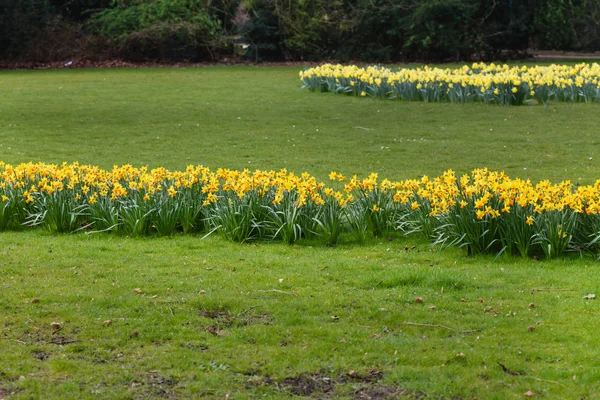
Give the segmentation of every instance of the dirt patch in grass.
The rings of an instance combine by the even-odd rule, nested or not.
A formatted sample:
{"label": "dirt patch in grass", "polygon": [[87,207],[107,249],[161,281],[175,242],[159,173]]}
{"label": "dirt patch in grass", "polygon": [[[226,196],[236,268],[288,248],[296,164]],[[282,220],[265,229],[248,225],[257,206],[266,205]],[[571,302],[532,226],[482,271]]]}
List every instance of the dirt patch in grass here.
{"label": "dirt patch in grass", "polygon": [[331,378],[317,373],[312,374],[302,374],[296,377],[289,377],[284,379],[278,386],[283,390],[295,395],[306,396],[310,396],[317,393],[326,395],[332,393],[335,389],[335,381]]}
{"label": "dirt patch in grass", "polygon": [[[356,399],[369,399],[376,400],[393,399],[401,397],[414,398],[419,399],[425,397],[424,393],[407,391],[395,386],[380,384],[379,381],[384,377],[383,372],[377,369],[372,369],[367,371],[361,372],[351,371],[345,374],[329,375],[322,372],[304,373],[297,376],[287,377],[279,381],[274,380],[270,377],[262,377],[254,375],[248,380],[248,384],[253,386],[270,385],[275,386],[280,390],[292,395],[300,396],[325,397],[334,397],[340,393],[345,392]],[[344,385],[352,385],[352,390],[349,394],[344,388]]]}
{"label": "dirt patch in grass", "polygon": [[140,373],[136,379],[130,384],[130,388],[142,397],[154,397],[171,399],[172,398],[177,398],[178,396],[174,388],[178,383],[178,381],[174,379],[165,377],[159,370],[152,370],[144,373]]}
{"label": "dirt patch in grass", "polygon": [[353,394],[356,400],[383,400],[403,398],[420,400],[428,397],[424,392],[404,390],[390,385],[378,385],[374,386],[366,386],[355,390]]}
{"label": "dirt patch in grass", "polygon": [[205,318],[217,320],[224,319],[231,315],[231,312],[228,307],[222,306],[224,307],[216,307],[212,308],[210,307],[202,308],[198,311],[200,316]]}
{"label": "dirt patch in grass", "polygon": [[425,397],[425,393],[405,390],[393,385],[387,385],[379,382],[383,377],[383,372],[376,369],[372,369],[362,373],[358,373],[354,371],[350,371],[341,381],[345,383],[358,383],[363,384],[352,392],[353,397],[358,400],[380,400],[395,399],[403,397],[414,399],[420,399]]}
{"label": "dirt patch in grass", "polygon": [[33,350],[32,353],[35,358],[39,361],[44,361],[48,359],[49,358],[51,354],[47,352],[40,350]]}
{"label": "dirt patch in grass", "polygon": [[47,343],[48,335],[42,332],[40,328],[36,327],[32,329],[25,329],[22,334],[17,341],[20,343],[29,345],[34,344],[43,344]]}
{"label": "dirt patch in grass", "polygon": [[23,391],[23,389],[11,389],[11,390],[3,388],[0,388],[0,400],[8,399],[10,397],[8,396],[13,396]]}
{"label": "dirt patch in grass", "polygon": [[19,343],[31,345],[32,344],[42,345],[45,344],[53,344],[62,345],[69,344],[77,342],[77,340],[67,336],[55,335],[53,334],[59,331],[52,333],[48,333],[44,332],[41,328],[37,328],[32,329],[28,329],[24,331],[22,336],[17,340]]}
{"label": "dirt patch in grass", "polygon": [[212,327],[215,330],[221,330],[224,328],[241,327],[260,324],[261,325],[269,325],[272,321],[268,312],[259,312],[254,308],[250,308],[237,313],[233,312],[227,307],[222,307],[208,308],[199,309],[199,315],[205,318],[213,320],[214,323]]}

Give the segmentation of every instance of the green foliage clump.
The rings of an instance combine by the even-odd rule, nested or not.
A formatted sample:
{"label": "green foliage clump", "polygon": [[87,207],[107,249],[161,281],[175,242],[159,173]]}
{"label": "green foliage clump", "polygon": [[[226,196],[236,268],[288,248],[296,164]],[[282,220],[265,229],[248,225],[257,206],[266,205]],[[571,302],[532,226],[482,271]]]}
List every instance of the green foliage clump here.
{"label": "green foliage clump", "polygon": [[95,14],[90,22],[93,27],[103,36],[111,40],[119,46],[119,52],[134,60],[195,59],[213,56],[213,52],[218,46],[218,37],[223,34],[219,22],[212,19],[209,15],[204,1],[196,0],[177,0],[173,1],[159,0],[147,1],[137,0],[113,1],[112,7],[103,10]]}

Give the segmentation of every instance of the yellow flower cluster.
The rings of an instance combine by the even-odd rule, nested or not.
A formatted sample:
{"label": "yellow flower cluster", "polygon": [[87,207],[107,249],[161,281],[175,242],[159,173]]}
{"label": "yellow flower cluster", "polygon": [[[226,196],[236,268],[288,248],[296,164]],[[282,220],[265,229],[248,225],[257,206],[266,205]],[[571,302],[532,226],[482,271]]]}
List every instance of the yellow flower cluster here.
{"label": "yellow flower cluster", "polygon": [[60,165],[40,163],[25,163],[14,166],[0,161],[0,190],[6,192],[17,189],[24,188],[23,197],[27,198],[28,202],[33,202],[32,194],[51,195],[57,192],[67,191],[73,194],[77,200],[84,199],[90,204],[96,203],[100,197],[116,200],[123,198],[133,193],[144,193],[143,200],[149,200],[153,194],[164,191],[171,197],[176,196],[178,188],[189,188],[200,181],[208,184],[209,170],[203,167],[189,167],[183,172],[170,172],[163,168],[158,168],[150,170],[146,167],[136,168],[130,165],[115,166],[110,171],[102,169],[96,166],[64,163]]}
{"label": "yellow flower cluster", "polygon": [[[277,238],[290,242],[314,233],[334,242],[341,232],[362,236],[368,230],[377,237],[392,231],[421,232],[429,238],[442,237],[466,240],[465,232],[472,235],[467,244],[472,251],[490,251],[503,242],[515,254],[514,242],[521,254],[529,254],[533,241],[551,256],[560,254],[573,243],[580,248],[590,248],[600,241],[600,180],[593,185],[575,187],[568,180],[554,185],[546,180],[535,184],[528,180],[512,179],[502,172],[477,169],[459,177],[450,169],[438,177],[390,181],[373,173],[363,179],[334,172],[329,173],[330,185],[307,173],[297,175],[284,169],[278,171],[211,169],[201,166],[189,166],[182,171],[124,165],[105,170],[93,165],[26,163],[14,166],[0,162],[0,229],[12,229],[24,225],[43,225],[53,231],[66,232],[82,229],[113,230],[129,234],[170,234],[175,231],[220,231],[233,240],[249,240],[253,238]],[[585,233],[572,243],[575,227]],[[586,244],[585,239],[594,238]]]}
{"label": "yellow flower cluster", "polygon": [[504,213],[510,213],[515,206],[530,208],[532,213],[539,214],[552,211],[560,211],[569,210],[576,213],[598,214],[600,209],[600,180],[595,185],[580,186],[575,189],[570,181],[564,181],[558,184],[553,184],[545,180],[534,185],[530,180],[512,179],[502,172],[490,171],[486,169],[476,169],[469,175],[463,175],[458,182],[452,171],[446,172],[441,178],[437,178],[432,182],[427,182],[424,187],[419,189],[419,196],[430,200],[436,215],[448,212],[450,208],[456,206],[464,207],[472,203],[476,211],[476,215],[479,220],[487,215],[495,218]]}
{"label": "yellow flower cluster", "polygon": [[215,202],[217,198],[214,194],[220,190],[224,192],[234,192],[241,201],[250,192],[255,192],[260,196],[272,195],[274,199],[270,202],[274,205],[280,204],[286,193],[297,192],[296,206],[301,207],[305,205],[310,201],[317,205],[321,205],[325,202],[324,198],[330,197],[335,199],[343,205],[349,200],[341,192],[325,187],[324,182],[318,182],[316,178],[305,172],[299,176],[284,169],[279,171],[265,171],[257,170],[253,172],[246,169],[239,171],[220,169],[215,174],[211,176],[216,185],[209,190],[210,202]]}
{"label": "yellow flower cluster", "polygon": [[60,165],[37,163],[26,163],[15,166],[0,162],[0,191],[3,201],[9,201],[11,193],[18,190],[27,204],[33,202],[36,195],[49,195],[64,191],[71,193],[75,199],[93,204],[101,198],[116,200],[137,194],[144,201],[151,201],[158,193],[173,198],[196,186],[204,196],[205,207],[217,201],[221,194],[231,193],[241,200],[251,191],[261,196],[272,196],[272,204],[279,204],[286,193],[294,192],[298,194],[296,204],[300,207],[310,202],[321,206],[326,198],[335,198],[342,207],[355,200],[357,196],[367,196],[375,190],[387,195],[397,204],[409,204],[412,210],[419,208],[425,200],[430,206],[432,215],[442,215],[457,206],[463,208],[472,202],[479,218],[488,215],[496,217],[502,213],[510,213],[514,206],[530,207],[534,214],[568,209],[576,213],[600,214],[600,180],[593,185],[573,187],[569,180],[555,185],[546,180],[535,184],[528,180],[512,179],[502,172],[477,169],[458,178],[452,169],[438,177],[392,181],[385,179],[378,183],[378,175],[374,173],[363,179],[354,176],[350,179],[336,172],[331,172],[328,177],[335,182],[344,182],[343,189],[336,190],[307,173],[297,175],[284,169],[280,171],[239,171],[218,168],[216,172],[202,166],[189,166],[183,171],[170,171],[164,168],[134,167],[130,165],[115,166],[109,171],[96,166],[64,163]]}
{"label": "yellow flower cluster", "polygon": [[501,104],[520,104],[529,97],[545,103],[550,99],[565,101],[598,101],[598,89],[600,89],[600,65],[596,63],[592,64],[533,66],[515,66],[475,63],[470,66],[466,65],[459,68],[439,68],[426,66],[419,68],[394,70],[374,66],[364,67],[326,64],[300,72],[299,76],[303,86],[312,90],[331,91],[341,93],[351,93],[362,96],[369,95],[414,100],[464,102],[469,101],[495,102]]}
{"label": "yellow flower cluster", "polygon": [[[345,205],[351,197],[330,188],[324,191],[325,184],[306,172],[299,176],[284,169],[280,171],[239,171],[219,168],[215,173],[203,166],[189,166],[183,171],[170,171],[164,168],[149,169],[145,167],[136,168],[130,165],[115,166],[110,170],[105,170],[96,166],[64,163],[60,165],[40,163],[25,163],[15,166],[0,162],[0,192],[5,193],[1,200],[8,201],[10,197],[5,194],[22,188],[21,196],[29,203],[34,201],[34,195],[49,195],[65,191],[73,195],[75,200],[84,200],[92,206],[101,198],[106,198],[112,201],[139,195],[143,201],[151,201],[156,195],[165,194],[172,198],[187,189],[198,188],[205,198],[203,205],[207,206],[218,201],[218,194],[233,193],[241,200],[250,192],[255,192],[261,196],[269,194],[273,195],[273,204],[279,204],[286,192],[298,192],[297,206],[302,206],[311,201],[318,205],[324,204],[324,198],[331,197]],[[334,178],[342,181],[346,178],[340,175]]]}

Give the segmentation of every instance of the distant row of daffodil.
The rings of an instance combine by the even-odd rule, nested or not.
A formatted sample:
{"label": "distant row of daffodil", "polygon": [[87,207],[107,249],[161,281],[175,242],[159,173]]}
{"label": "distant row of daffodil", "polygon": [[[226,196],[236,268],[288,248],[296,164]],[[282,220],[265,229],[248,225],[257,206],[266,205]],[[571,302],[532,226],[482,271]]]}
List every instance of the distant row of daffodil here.
{"label": "distant row of daffodil", "polygon": [[29,163],[11,165],[0,162],[0,230],[17,229],[27,226],[42,226],[57,232],[83,231],[88,232],[113,231],[130,235],[168,235],[178,232],[219,232],[231,240],[240,241],[265,239],[291,242],[306,238],[333,244],[341,237],[359,241],[371,236],[386,236],[394,232],[419,233],[441,246],[456,245],[472,252],[506,252],[526,256],[539,253],[552,258],[569,250],[596,253],[600,250],[600,180],[593,185],[575,187],[567,181],[556,184],[545,181],[535,184],[528,180],[512,179],[503,173],[480,168],[460,177],[450,170],[438,177],[389,181],[373,173],[362,179],[331,172],[328,184],[307,173],[299,175],[286,171],[212,170],[202,166],[189,166],[182,171],[124,165],[107,170],[92,165]]}
{"label": "distant row of daffodil", "polygon": [[322,91],[416,101],[464,103],[477,101],[505,105],[519,105],[529,101],[537,102],[547,105],[550,100],[575,102],[580,101],[591,102],[600,101],[600,66],[596,63],[591,64],[535,66],[515,66],[475,63],[470,66],[465,65],[459,68],[440,68],[425,66],[420,68],[395,70],[376,66],[363,67],[326,64],[303,71],[299,73],[303,88]]}

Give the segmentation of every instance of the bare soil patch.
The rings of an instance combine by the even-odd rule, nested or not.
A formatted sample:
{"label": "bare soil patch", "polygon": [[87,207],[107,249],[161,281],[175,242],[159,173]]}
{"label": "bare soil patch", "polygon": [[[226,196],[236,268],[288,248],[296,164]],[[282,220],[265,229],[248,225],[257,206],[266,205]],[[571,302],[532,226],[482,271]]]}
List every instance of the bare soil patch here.
{"label": "bare soil patch", "polygon": [[144,398],[149,397],[155,397],[169,399],[177,398],[178,396],[175,390],[175,386],[179,383],[174,379],[165,377],[159,370],[152,370],[138,374],[138,377],[134,379],[130,386],[131,389]]}

